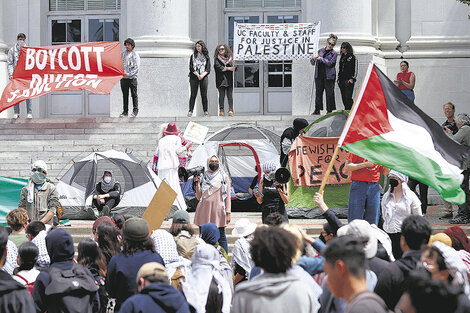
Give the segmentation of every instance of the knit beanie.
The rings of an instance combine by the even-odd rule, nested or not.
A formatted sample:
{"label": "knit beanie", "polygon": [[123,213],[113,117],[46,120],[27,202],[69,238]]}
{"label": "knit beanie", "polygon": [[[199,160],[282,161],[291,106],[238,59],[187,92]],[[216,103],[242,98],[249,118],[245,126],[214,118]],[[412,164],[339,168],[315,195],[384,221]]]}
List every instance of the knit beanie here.
{"label": "knit beanie", "polygon": [[131,218],[124,223],[123,230],[123,236],[126,240],[137,241],[144,241],[148,239],[149,237],[149,228],[148,224],[144,219],[140,218]]}

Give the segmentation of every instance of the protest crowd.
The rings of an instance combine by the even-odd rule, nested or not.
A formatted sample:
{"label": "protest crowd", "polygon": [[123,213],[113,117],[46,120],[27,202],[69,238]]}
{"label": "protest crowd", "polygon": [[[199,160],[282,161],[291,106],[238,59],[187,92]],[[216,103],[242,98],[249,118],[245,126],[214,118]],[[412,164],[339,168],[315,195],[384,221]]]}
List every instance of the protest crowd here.
{"label": "protest crowd", "polygon": [[[280,167],[274,162],[259,163],[262,174],[250,188],[261,210],[262,224],[258,225],[242,218],[236,222],[232,234],[238,238],[229,257],[226,228],[231,222],[230,179],[217,155],[208,156],[206,170],[194,177],[194,189],[198,203],[194,219],[190,218],[179,184],[179,154],[191,155],[191,142],[184,139],[174,123],[165,124],[156,152],[158,173],[176,192],[171,229],[151,229],[145,219],[113,213],[120,200],[121,187],[112,170],[103,171],[93,194],[93,206],[98,212],[88,238],[80,241],[76,253],[72,237],[65,227],[58,226],[56,212],[60,205],[57,189],[47,178],[48,165],[39,159],[32,165],[30,179],[22,191],[17,208],[7,214],[7,227],[0,227],[0,312],[221,312],[225,313],[288,312],[356,313],[363,312],[470,312],[470,241],[461,226],[451,226],[443,232],[432,235],[432,227],[425,217],[427,206],[427,186],[399,172],[350,153],[344,169],[352,179],[348,203],[348,224],[343,224],[324,201],[322,192],[316,192],[313,201],[321,210],[326,221],[318,238],[311,237],[304,229],[288,219],[285,206],[291,198],[288,184],[278,182],[272,177]],[[337,54],[333,49],[339,39],[331,33],[325,47],[312,56],[311,63],[315,68],[315,116],[323,109],[323,90],[326,94],[327,113],[336,110],[334,87],[338,82],[345,110],[353,107],[352,95],[357,75],[357,61],[350,43],[341,44],[338,76],[335,69]],[[219,115],[225,115],[225,96],[228,100],[228,116],[234,115],[233,90],[233,74],[237,66],[229,46],[222,43],[215,48],[213,62],[216,86],[219,92]],[[188,116],[192,117],[198,88],[201,93],[204,115],[208,115],[207,90],[211,61],[205,42],[197,41],[189,61],[190,98]],[[127,38],[122,58],[125,73],[120,85],[124,99],[122,117],[129,115],[129,89],[133,103],[132,118],[138,115],[137,80],[140,62],[133,39]],[[448,101],[443,107],[446,120],[441,130],[462,145],[470,146],[470,116],[462,112],[454,117],[455,105]],[[290,147],[297,136],[301,136],[309,122],[298,117],[281,136],[279,162],[283,168],[288,164]],[[446,212],[442,219],[450,219],[450,224],[469,224],[470,220],[469,165],[467,161],[462,187],[467,199],[454,218],[452,203],[445,202]],[[416,78],[407,61],[403,61],[394,84],[412,102],[416,99],[413,90]],[[18,42],[8,55],[14,69],[25,35],[18,33]],[[386,191],[382,190],[378,180],[387,177]],[[15,108],[15,119],[19,116],[19,103]],[[413,190],[419,185],[419,197]]]}

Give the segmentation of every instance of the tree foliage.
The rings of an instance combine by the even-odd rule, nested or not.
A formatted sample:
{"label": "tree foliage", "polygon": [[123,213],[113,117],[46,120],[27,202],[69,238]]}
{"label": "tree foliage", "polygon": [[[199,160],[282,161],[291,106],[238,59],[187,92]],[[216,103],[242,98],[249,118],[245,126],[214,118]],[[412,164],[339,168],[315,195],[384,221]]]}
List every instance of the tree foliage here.
{"label": "tree foliage", "polygon": [[[470,0],[456,0],[458,1],[469,6],[470,6]],[[470,15],[468,17],[470,20]]]}

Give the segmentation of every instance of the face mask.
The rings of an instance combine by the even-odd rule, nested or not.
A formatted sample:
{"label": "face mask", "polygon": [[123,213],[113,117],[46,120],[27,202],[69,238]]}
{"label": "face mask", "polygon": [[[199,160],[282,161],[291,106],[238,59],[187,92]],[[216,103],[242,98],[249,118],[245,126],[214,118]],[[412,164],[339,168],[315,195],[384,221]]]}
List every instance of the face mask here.
{"label": "face mask", "polygon": [[17,43],[19,47],[21,47],[25,46],[26,42],[22,40],[18,40]]}
{"label": "face mask", "polygon": [[398,184],[398,180],[392,178],[391,180],[390,178],[390,183],[391,187],[395,188],[396,187],[397,187],[399,183]]}
{"label": "face mask", "polygon": [[103,179],[105,183],[110,183],[112,179],[112,177],[110,176],[105,176],[107,177],[103,177],[105,178]]}
{"label": "face mask", "polygon": [[38,171],[36,171],[31,173],[30,177],[33,182],[33,183],[38,185],[43,184],[46,180],[46,174],[43,173]]}
{"label": "face mask", "polygon": [[209,168],[211,171],[215,171],[218,170],[219,166],[219,164],[217,163],[211,163],[209,164]]}
{"label": "face mask", "polygon": [[265,173],[264,176],[265,179],[271,181],[272,179],[272,172],[267,172],[269,173]]}

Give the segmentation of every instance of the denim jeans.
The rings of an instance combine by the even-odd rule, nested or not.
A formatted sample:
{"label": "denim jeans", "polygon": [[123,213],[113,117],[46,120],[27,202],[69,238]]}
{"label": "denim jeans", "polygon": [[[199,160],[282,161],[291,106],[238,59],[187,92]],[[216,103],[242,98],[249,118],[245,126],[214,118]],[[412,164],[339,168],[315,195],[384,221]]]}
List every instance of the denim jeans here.
{"label": "denim jeans", "polygon": [[228,243],[227,238],[225,232],[225,227],[219,227],[220,237],[219,241],[218,241],[220,246],[225,249],[225,250],[228,255]]}
{"label": "denim jeans", "polygon": [[[26,103],[27,114],[32,114],[32,103],[31,99],[27,99],[23,102],[27,102]],[[20,104],[22,103],[18,103],[18,104],[14,106],[14,114],[20,114]]]}
{"label": "denim jeans", "polygon": [[358,181],[352,181],[351,184],[348,203],[348,223],[355,219],[363,219],[372,224],[372,223],[378,225],[380,213],[380,191],[379,184],[375,183]]}

